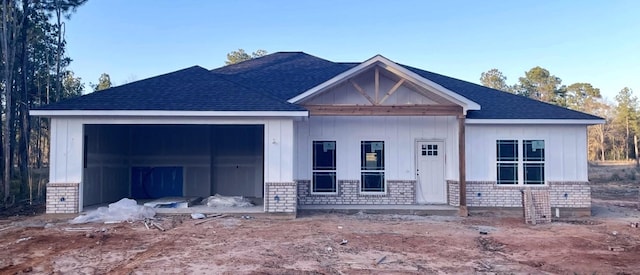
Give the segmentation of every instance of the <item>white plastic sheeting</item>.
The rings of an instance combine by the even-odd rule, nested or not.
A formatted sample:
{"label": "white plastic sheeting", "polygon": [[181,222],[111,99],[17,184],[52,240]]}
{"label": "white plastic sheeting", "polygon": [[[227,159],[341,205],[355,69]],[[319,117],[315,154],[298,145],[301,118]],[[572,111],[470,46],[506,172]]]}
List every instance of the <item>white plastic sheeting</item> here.
{"label": "white plastic sheeting", "polygon": [[241,196],[224,196],[217,194],[206,199],[206,205],[210,207],[250,207],[255,205],[248,199],[244,198]]}
{"label": "white plastic sheeting", "polygon": [[70,223],[75,224],[94,222],[102,222],[109,223],[113,222],[134,221],[142,220],[155,217],[155,211],[150,207],[138,205],[136,201],[132,199],[124,198],[119,201],[108,205],[108,207],[99,207],[98,209],[88,212],[84,215],[79,216],[70,221]]}

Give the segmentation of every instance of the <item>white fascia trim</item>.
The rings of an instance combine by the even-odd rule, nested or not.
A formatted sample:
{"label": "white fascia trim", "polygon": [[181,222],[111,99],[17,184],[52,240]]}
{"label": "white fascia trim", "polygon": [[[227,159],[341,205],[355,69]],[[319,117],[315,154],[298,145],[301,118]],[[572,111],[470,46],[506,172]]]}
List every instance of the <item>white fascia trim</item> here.
{"label": "white fascia trim", "polygon": [[364,62],[328,80],[321,84],[316,86],[297,96],[288,100],[289,103],[296,104],[305,99],[319,92],[332,87],[336,85],[343,80],[347,79],[352,76],[371,67],[377,63],[384,64],[384,68],[421,86],[429,90],[434,90],[437,94],[462,105],[465,112],[468,110],[480,110],[481,108],[479,104],[468,99],[454,92],[407,69],[380,55],[377,55]]}
{"label": "white fascia trim", "polygon": [[117,117],[130,116],[167,117],[308,117],[309,115],[308,111],[158,111],[136,110],[32,110],[29,112],[31,116],[51,117],[62,116],[113,116]]}
{"label": "white fascia trim", "polygon": [[502,125],[511,124],[536,124],[559,125],[589,125],[604,124],[606,120],[602,119],[466,119],[465,122],[467,124],[504,124]]}

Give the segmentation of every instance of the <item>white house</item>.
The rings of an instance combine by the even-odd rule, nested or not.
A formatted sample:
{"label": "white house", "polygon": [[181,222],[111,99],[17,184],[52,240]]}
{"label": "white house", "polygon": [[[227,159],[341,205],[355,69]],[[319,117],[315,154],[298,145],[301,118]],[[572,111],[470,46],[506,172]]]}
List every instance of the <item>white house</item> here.
{"label": "white house", "polygon": [[265,212],[295,213],[299,209],[318,207],[337,208],[348,206],[393,208],[399,205],[448,205],[458,207],[463,215],[467,210],[522,207],[522,189],[548,190],[551,207],[584,212],[590,209],[590,192],[587,175],[587,126],[604,122],[601,118],[396,63],[379,55],[360,63],[336,63],[299,52],[282,52],[209,71],[197,66],[112,88],[32,110],[31,115],[51,118],[51,144],[50,177],[47,187],[47,213],[77,213],[87,206],[112,202],[124,197],[144,199],[171,196],[239,195],[263,199]]}

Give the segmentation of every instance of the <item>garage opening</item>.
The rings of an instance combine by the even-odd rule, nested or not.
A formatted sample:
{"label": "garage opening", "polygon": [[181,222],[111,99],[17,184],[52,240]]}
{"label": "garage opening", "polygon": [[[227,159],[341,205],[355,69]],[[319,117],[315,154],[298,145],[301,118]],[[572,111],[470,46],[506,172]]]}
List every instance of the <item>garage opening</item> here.
{"label": "garage opening", "polygon": [[165,197],[196,197],[205,198],[217,194],[228,196],[240,196],[250,199],[256,204],[261,204],[264,191],[264,125],[84,125],[84,159],[82,201],[83,206],[90,206],[111,203],[126,197],[141,201],[157,199]]}

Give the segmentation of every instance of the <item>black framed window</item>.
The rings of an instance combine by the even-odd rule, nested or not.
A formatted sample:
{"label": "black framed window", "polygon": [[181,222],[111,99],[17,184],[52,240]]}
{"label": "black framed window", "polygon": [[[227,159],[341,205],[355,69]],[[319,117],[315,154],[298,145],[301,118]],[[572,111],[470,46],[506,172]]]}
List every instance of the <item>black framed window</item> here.
{"label": "black framed window", "polygon": [[312,185],[312,193],[333,193],[337,192],[336,181],[336,141],[313,141]]}
{"label": "black framed window", "polygon": [[497,169],[497,184],[502,184],[507,185],[518,184],[518,140],[498,140],[496,143]]}
{"label": "black framed window", "polygon": [[545,184],[545,144],[544,140],[522,140],[522,146],[519,148],[519,140],[496,140],[496,176],[497,184],[506,185],[515,185],[519,184],[532,185],[541,185]]}
{"label": "black framed window", "polygon": [[385,172],[384,141],[361,141],[361,192],[385,192]]}
{"label": "black framed window", "polygon": [[524,184],[529,184],[533,185],[538,184],[544,184],[544,174],[545,166],[544,168],[545,154],[545,145],[544,140],[523,140],[523,160]]}

